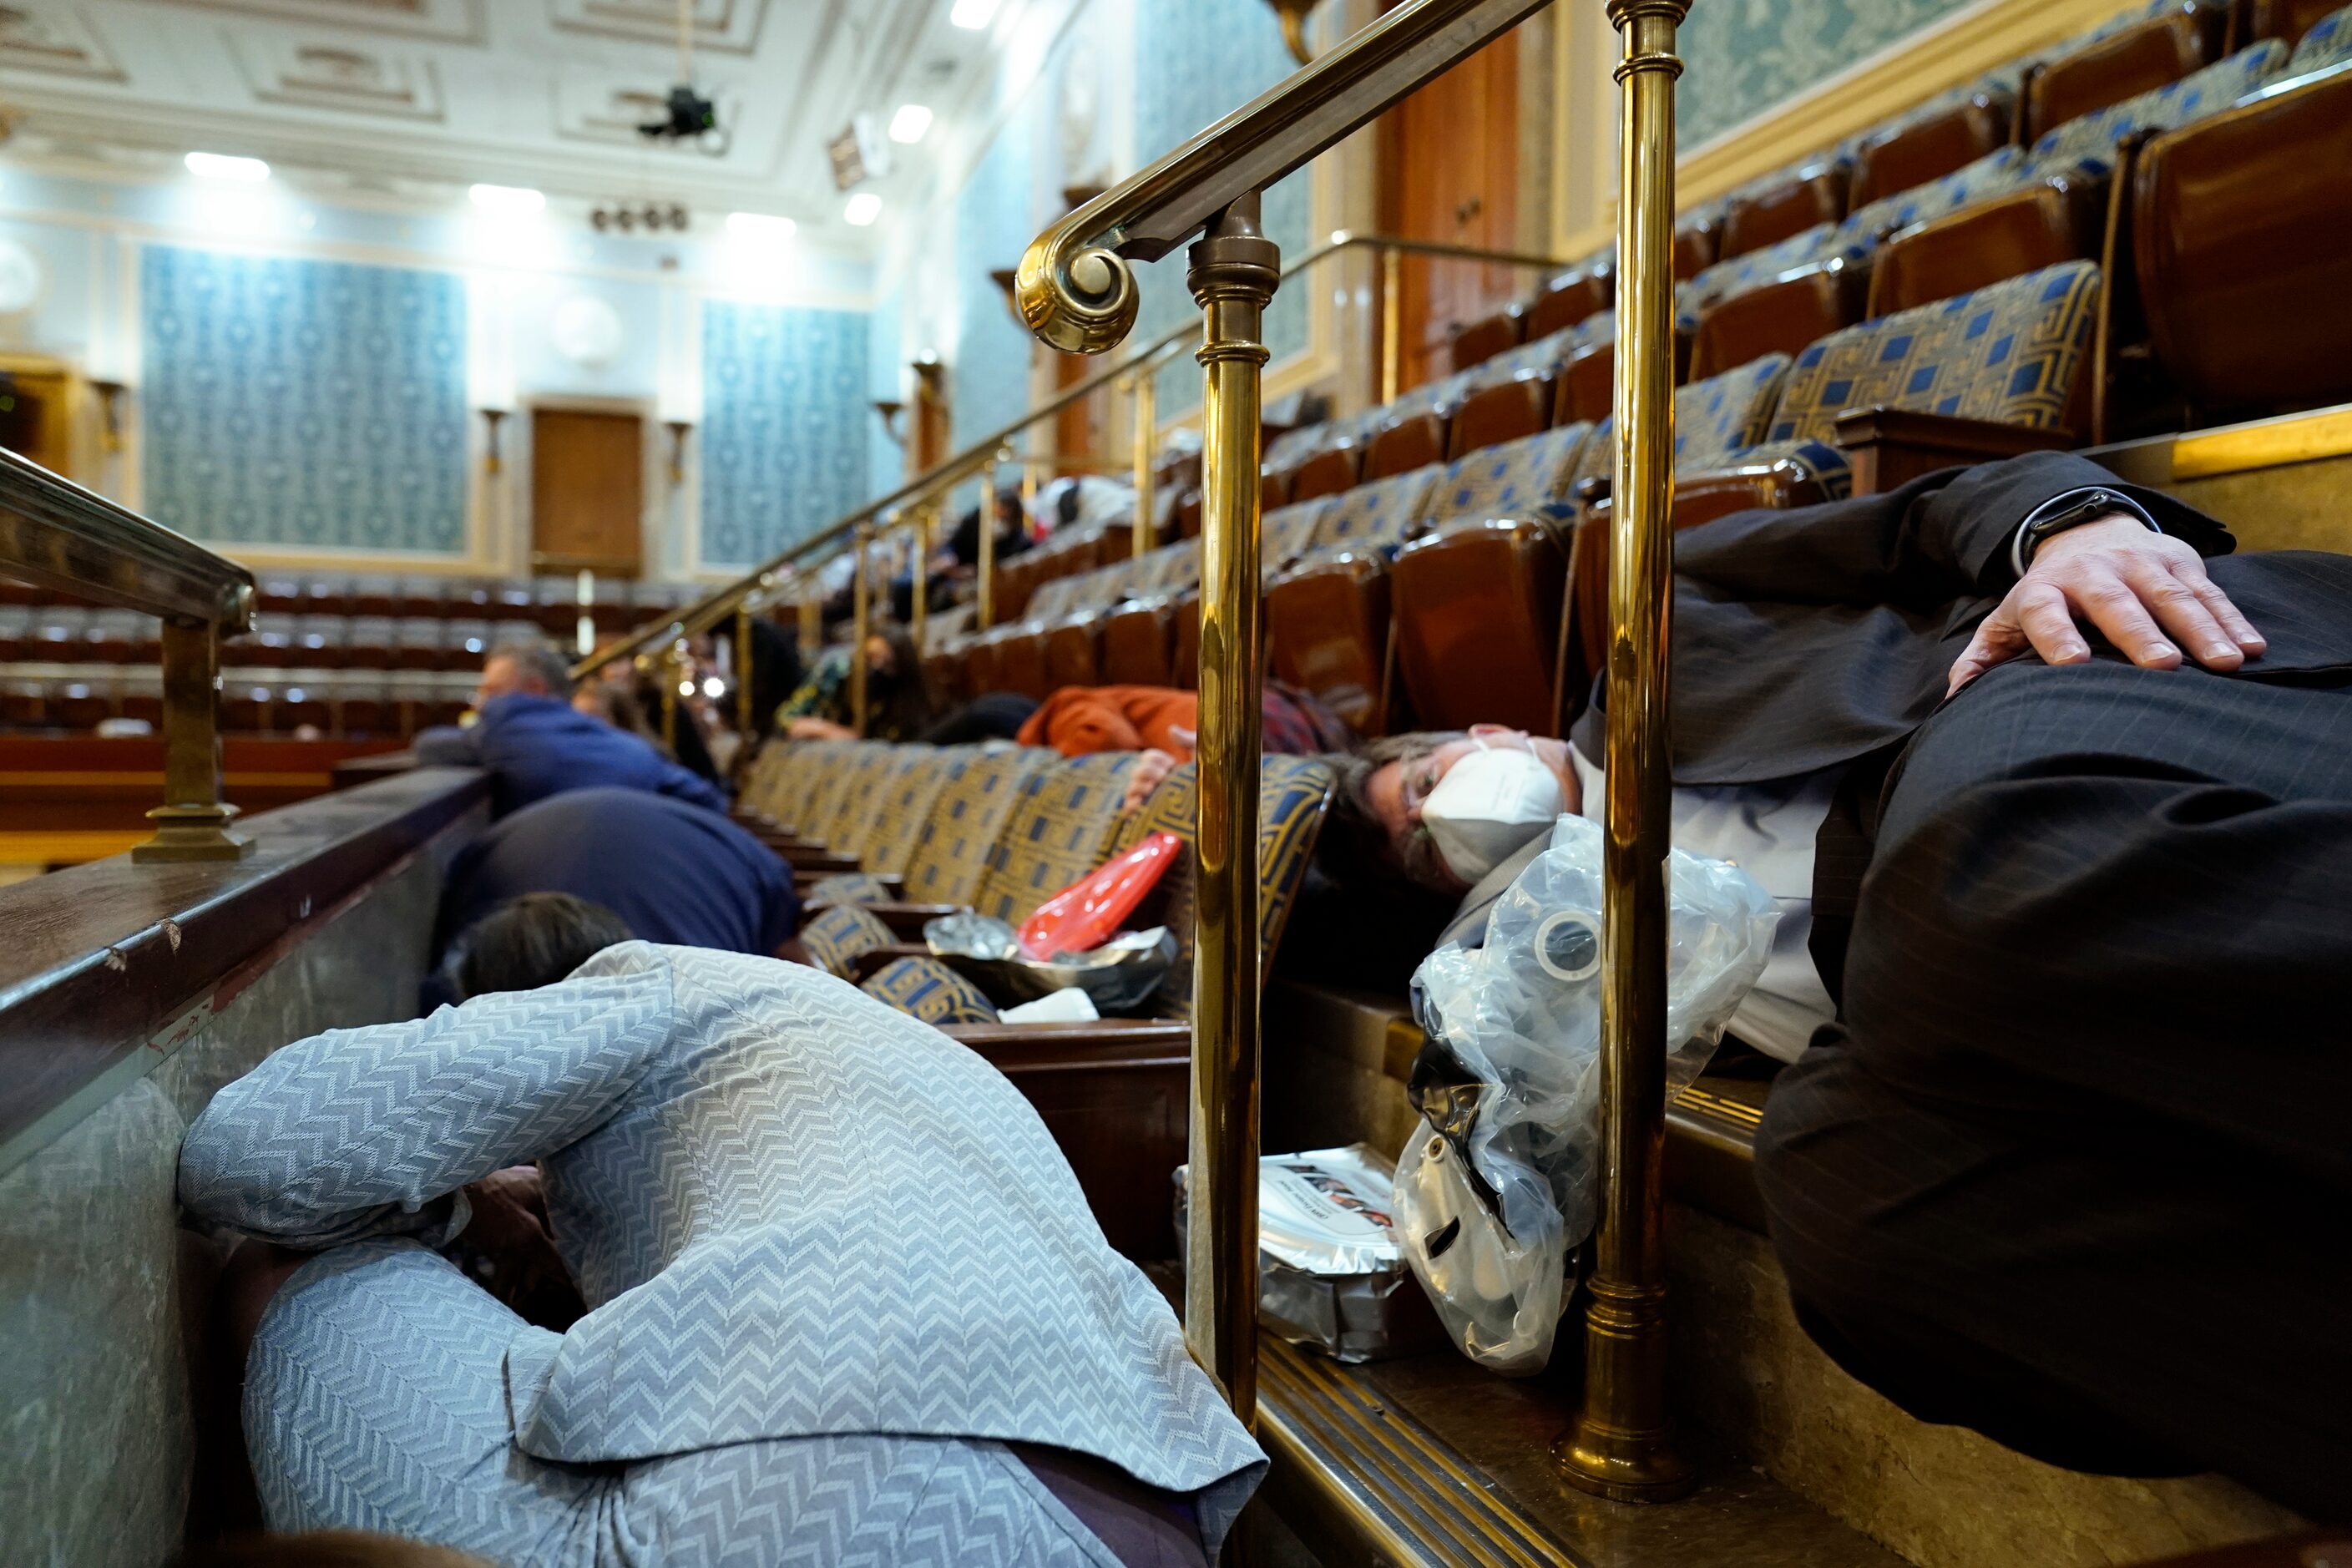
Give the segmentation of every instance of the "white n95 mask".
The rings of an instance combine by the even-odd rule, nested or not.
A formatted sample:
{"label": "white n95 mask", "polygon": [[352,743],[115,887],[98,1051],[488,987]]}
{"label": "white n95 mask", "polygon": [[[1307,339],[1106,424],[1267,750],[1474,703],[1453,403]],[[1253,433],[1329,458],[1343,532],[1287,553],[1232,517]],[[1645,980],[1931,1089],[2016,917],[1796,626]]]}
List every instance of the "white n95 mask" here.
{"label": "white n95 mask", "polygon": [[1564,807],[1558,776],[1528,750],[1489,748],[1482,739],[1476,752],[1455,762],[1423,803],[1420,816],[1450,871],[1474,885],[1528,842],[1549,830]]}

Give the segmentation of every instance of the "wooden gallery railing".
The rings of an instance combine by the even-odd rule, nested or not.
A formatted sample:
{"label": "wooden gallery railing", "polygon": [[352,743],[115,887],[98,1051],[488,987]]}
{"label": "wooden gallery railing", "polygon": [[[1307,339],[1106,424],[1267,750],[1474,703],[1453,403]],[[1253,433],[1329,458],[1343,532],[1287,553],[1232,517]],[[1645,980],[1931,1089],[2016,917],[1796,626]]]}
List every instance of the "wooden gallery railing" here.
{"label": "wooden gallery railing", "polygon": [[[882,535],[903,533],[918,563],[925,562],[950,491],[978,477],[988,506],[1002,467],[1018,467],[1027,491],[1041,470],[1129,474],[1136,493],[1131,551],[1139,555],[1151,545],[1159,439],[1155,374],[1184,343],[1199,340],[1200,328],[1189,320],[1118,364],[1083,379],[892,492],[804,537],[746,575],[680,610],[649,623],[573,665],[573,679],[584,679],[625,658],[648,674],[660,666],[665,735],[672,739],[688,644],[732,619],[736,670],[749,670],[751,618],[770,606],[799,600],[803,640],[814,648],[814,603],[806,586],[819,569],[845,550],[858,554],[853,589],[853,645],[862,648],[870,623],[870,553]],[[1368,251],[1381,258],[1391,306],[1380,347],[1383,402],[1394,396],[1402,350],[1393,310],[1399,259],[1408,255],[1451,262],[1555,270],[1566,263],[1549,257],[1341,231],[1280,270],[1283,281],[1353,251]],[[1024,454],[1013,446],[1025,433],[1107,386],[1130,394],[1131,456],[1119,461],[1085,454]],[[975,627],[985,630],[994,624],[995,529],[980,529]],[[865,659],[852,658],[849,668],[853,727],[863,731],[866,710]],[[736,680],[737,731],[747,735],[755,729],[750,680]],[[922,649],[929,595],[924,583],[912,596],[916,645]]]}
{"label": "wooden gallery railing", "polygon": [[237,810],[223,799],[218,711],[218,642],[251,629],[258,593],[248,571],[184,538],[12,452],[0,449],[0,572],[114,608],[159,616],[166,763],[164,803],[147,814],[157,825],[155,837],[131,851],[141,862],[234,860],[250,852],[250,842],[231,827]]}
{"label": "wooden gallery railing", "polygon": [[[1186,1330],[1191,1347],[1245,1420],[1255,1420],[1259,1019],[1256,835],[1260,661],[1260,387],[1263,314],[1283,276],[1277,247],[1259,229],[1260,192],[1549,3],[1545,0],[1407,0],[1304,69],[1054,226],[1034,241],[1017,273],[1017,302],[1035,334],[1063,352],[1105,353],[1127,337],[1139,305],[1130,262],[1156,260],[1190,239],[1188,283],[1205,317],[1199,756],[1199,857]],[[1615,431],[1609,637],[1602,1099],[1605,1190],[1587,1321],[1583,1411],[1555,1448],[1564,1479],[1606,1498],[1650,1501],[1679,1495],[1691,1482],[1665,1413],[1661,1164],[1664,1138],[1668,753],[1666,721],[1673,377],[1672,262],[1675,39],[1687,0],[1607,0],[1623,43]]]}

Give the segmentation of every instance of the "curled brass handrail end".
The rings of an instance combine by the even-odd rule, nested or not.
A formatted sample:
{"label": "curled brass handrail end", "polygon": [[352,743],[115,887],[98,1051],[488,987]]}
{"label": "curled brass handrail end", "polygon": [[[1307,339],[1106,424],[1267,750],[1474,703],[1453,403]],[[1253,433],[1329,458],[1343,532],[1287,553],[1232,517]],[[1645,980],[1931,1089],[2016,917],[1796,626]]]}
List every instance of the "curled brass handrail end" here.
{"label": "curled brass handrail end", "polygon": [[1065,256],[1066,247],[1076,243],[1071,229],[1059,225],[1031,245],[1016,272],[1014,285],[1016,305],[1032,332],[1049,346],[1065,353],[1099,353],[1119,345],[1130,332],[1139,311],[1139,292],[1129,265],[1114,252],[1097,246],[1081,246]]}

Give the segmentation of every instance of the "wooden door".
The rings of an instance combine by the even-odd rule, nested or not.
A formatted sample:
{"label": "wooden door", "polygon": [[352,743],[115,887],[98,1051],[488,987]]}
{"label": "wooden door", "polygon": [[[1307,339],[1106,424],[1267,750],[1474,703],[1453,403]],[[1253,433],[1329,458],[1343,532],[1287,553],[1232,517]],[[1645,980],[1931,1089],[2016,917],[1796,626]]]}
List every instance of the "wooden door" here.
{"label": "wooden door", "polygon": [[532,410],[532,564],[535,570],[556,573],[583,570],[625,577],[636,577],[642,566],[642,519],[644,508],[644,421],[637,414],[541,407]]}
{"label": "wooden door", "polygon": [[[1381,200],[1383,230],[1402,237],[1497,249],[1517,248],[1518,63],[1517,33],[1506,35],[1415,94],[1383,119],[1381,128]],[[1500,308],[1530,287],[1527,273],[1508,268],[1408,258],[1402,264],[1402,389],[1449,373],[1452,337],[1458,329]]]}
{"label": "wooden door", "polygon": [[60,475],[74,478],[73,383],[66,370],[10,366],[0,368],[0,445]]}

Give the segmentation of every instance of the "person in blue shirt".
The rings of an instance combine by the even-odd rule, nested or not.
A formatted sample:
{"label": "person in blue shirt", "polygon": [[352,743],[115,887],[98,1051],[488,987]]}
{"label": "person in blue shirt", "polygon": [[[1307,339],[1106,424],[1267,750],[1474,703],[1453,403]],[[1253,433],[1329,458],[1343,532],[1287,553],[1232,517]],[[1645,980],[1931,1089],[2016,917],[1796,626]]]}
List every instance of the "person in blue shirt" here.
{"label": "person in blue shirt", "polygon": [[520,897],[566,893],[611,911],[640,940],[770,957],[794,933],[799,908],[788,868],[757,839],[717,813],[641,789],[599,787],[566,791],[519,809],[493,825],[460,852],[450,866],[438,921],[444,960],[482,920]]}
{"label": "person in blue shirt", "polygon": [[492,810],[497,818],[563,791],[606,786],[649,792],[723,814],[729,804],[720,789],[665,757],[650,742],[572,708],[569,668],[559,650],[542,643],[500,647],[488,657],[476,695],[477,721],[468,728],[436,728],[419,733],[413,747],[420,765],[480,766],[493,773]]}

